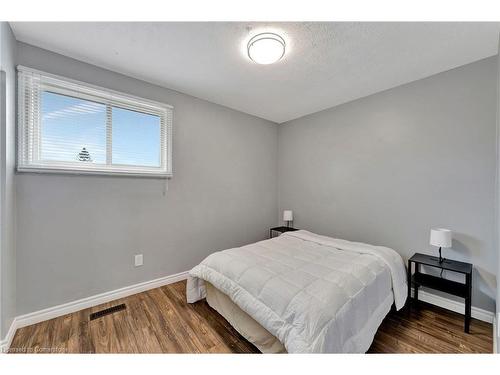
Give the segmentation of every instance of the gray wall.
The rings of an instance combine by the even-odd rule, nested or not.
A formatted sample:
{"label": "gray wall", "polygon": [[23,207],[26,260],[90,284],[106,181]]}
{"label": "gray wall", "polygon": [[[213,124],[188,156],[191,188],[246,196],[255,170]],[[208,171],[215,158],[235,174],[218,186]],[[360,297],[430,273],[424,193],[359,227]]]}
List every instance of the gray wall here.
{"label": "gray wall", "polygon": [[494,333],[497,337],[496,344],[497,342],[496,349],[497,353],[500,353],[500,345],[497,344],[500,342],[500,330],[499,326],[500,322],[500,151],[499,147],[500,143],[500,36],[499,39],[498,48],[499,54],[497,57],[497,127],[496,129],[497,133],[497,152],[496,156],[497,160],[496,189],[496,235],[495,239],[496,241],[495,245],[497,256],[497,278],[496,311],[496,323],[497,329]]}
{"label": "gray wall", "polygon": [[1,289],[0,310],[0,340],[4,338],[16,313],[16,277],[15,273],[16,267],[15,238],[15,187],[14,182],[16,115],[15,109],[16,97],[15,89],[16,85],[15,61],[16,53],[16,42],[9,25],[5,22],[0,22],[0,70],[4,72],[4,86],[2,90],[0,121],[1,125],[0,134],[0,235],[0,285]]}
{"label": "gray wall", "polygon": [[[173,150],[173,177],[164,196],[165,181],[141,178],[21,174],[16,175],[18,211],[17,264],[18,315],[23,314],[144,281],[188,270],[214,251],[249,243],[266,238],[270,226],[276,224],[277,198],[277,125],[273,123],[71,59],[35,47],[18,43],[18,63],[27,66],[146,98],[174,105]],[[144,267],[133,268],[134,253],[144,253]]]}
{"label": "gray wall", "polygon": [[0,285],[1,289],[0,310],[0,340],[4,338],[16,314],[16,272],[15,233],[15,186],[14,182],[16,115],[15,107],[16,99],[16,75],[15,70],[16,42],[9,25],[5,22],[0,22],[0,68],[4,73],[4,87],[2,91],[2,108],[0,115],[0,197]]}
{"label": "gray wall", "polygon": [[331,236],[393,247],[406,259],[415,252],[438,253],[429,244],[429,230],[433,227],[444,227],[454,230],[453,248],[444,250],[444,257],[473,262],[475,267],[473,305],[491,311],[495,309],[497,258],[494,244],[495,230],[494,217],[496,158],[495,154],[496,90],[497,58],[493,57],[298,119],[279,126],[279,208],[294,210],[296,226]]}

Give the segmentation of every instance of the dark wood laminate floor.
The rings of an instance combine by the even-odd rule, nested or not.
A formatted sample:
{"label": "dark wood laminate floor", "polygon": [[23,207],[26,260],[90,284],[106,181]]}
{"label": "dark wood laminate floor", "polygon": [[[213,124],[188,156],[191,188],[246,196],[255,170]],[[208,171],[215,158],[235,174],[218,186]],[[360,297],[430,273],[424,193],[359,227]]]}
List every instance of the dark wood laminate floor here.
{"label": "dark wood laminate floor", "polygon": [[[185,282],[178,282],[54,319],[19,329],[16,334],[11,345],[11,352],[18,353],[185,353],[258,353],[257,349],[243,338],[229,323],[203,301],[189,305],[185,301]],[[406,311],[392,312],[385,318],[368,353],[492,353],[492,325],[472,318],[470,335],[463,332],[463,317],[455,313],[423,303],[417,309],[413,308],[410,315]],[[89,321],[89,314],[116,305],[125,302],[127,309]]]}

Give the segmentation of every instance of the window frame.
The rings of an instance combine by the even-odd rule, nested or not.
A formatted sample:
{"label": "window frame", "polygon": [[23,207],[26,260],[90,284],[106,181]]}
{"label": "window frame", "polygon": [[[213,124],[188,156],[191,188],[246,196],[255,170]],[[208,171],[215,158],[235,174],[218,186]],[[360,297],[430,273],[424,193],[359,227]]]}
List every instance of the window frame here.
{"label": "window frame", "polygon": [[[167,178],[172,177],[172,136],[173,106],[78,81],[19,65],[18,69],[18,150],[17,171],[22,172],[115,175]],[[44,91],[103,104],[106,108],[106,122],[105,126],[106,136],[106,153],[105,164],[84,164],[80,162],[41,160],[41,96]],[[119,108],[160,117],[160,167],[112,164],[112,136],[113,126],[111,113],[113,108]]]}

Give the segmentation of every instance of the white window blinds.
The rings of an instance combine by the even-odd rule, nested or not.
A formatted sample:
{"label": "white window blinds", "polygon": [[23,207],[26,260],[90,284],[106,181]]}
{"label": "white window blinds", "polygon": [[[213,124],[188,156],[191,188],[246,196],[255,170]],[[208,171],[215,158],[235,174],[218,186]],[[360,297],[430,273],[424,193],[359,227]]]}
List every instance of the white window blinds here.
{"label": "white window blinds", "polygon": [[22,67],[18,67],[19,115],[18,124],[18,171],[27,171],[69,172],[78,173],[143,175],[163,177],[172,177],[172,130],[173,110],[171,106],[97,87]]}

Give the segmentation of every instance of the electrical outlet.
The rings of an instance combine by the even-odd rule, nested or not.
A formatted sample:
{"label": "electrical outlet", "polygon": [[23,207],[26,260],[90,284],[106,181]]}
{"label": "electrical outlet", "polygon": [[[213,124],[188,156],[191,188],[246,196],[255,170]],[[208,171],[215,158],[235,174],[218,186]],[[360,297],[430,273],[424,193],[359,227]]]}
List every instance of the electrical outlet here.
{"label": "electrical outlet", "polygon": [[143,264],[143,254],[138,254],[136,255],[135,256],[135,265],[136,267],[144,265]]}

